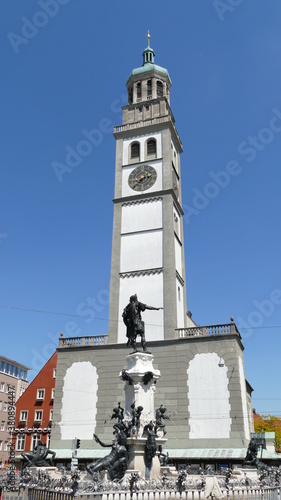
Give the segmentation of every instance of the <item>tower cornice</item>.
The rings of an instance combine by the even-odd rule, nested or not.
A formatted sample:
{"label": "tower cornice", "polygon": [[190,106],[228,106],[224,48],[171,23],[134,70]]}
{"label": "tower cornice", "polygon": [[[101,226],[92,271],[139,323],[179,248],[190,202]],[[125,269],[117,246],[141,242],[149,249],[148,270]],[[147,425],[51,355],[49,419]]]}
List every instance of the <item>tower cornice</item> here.
{"label": "tower cornice", "polygon": [[175,125],[174,120],[172,113],[170,113],[164,116],[141,121],[139,122],[128,123],[123,125],[115,126],[113,130],[113,134],[116,139],[124,138],[128,138],[135,134],[139,135],[145,132],[146,134],[161,131],[165,128],[170,128],[173,136],[173,139],[177,146],[178,151],[182,154],[183,148],[182,143],[178,133]]}

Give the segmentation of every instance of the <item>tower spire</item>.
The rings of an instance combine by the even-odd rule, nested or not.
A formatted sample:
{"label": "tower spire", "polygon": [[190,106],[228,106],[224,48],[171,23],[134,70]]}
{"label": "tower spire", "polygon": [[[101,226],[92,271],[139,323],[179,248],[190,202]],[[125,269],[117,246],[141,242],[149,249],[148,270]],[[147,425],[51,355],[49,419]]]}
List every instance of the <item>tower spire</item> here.
{"label": "tower spire", "polygon": [[146,64],[154,64],[154,60],[155,54],[153,50],[150,46],[150,34],[148,29],[147,40],[148,40],[148,44],[146,48],[143,53],[143,66]]}

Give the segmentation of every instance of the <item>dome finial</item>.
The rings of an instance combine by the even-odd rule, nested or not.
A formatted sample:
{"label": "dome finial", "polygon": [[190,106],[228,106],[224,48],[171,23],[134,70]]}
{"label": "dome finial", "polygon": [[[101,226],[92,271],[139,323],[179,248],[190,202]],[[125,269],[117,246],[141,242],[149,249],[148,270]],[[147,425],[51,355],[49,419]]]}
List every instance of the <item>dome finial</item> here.
{"label": "dome finial", "polygon": [[148,47],[150,47],[150,34],[148,29],[147,39],[148,41]]}

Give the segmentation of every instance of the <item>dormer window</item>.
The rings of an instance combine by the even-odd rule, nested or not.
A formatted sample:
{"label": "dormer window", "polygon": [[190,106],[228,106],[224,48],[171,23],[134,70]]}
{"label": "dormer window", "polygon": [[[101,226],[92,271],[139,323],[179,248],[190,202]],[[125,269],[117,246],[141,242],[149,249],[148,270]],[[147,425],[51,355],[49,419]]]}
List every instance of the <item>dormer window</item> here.
{"label": "dormer window", "polygon": [[162,82],[158,80],[157,83],[156,87],[157,89],[157,96],[159,97],[163,97],[164,92],[163,89],[163,84]]}
{"label": "dormer window", "polygon": [[140,156],[140,146],[139,142],[133,142],[131,145],[131,153],[130,158],[132,159],[139,160]]}

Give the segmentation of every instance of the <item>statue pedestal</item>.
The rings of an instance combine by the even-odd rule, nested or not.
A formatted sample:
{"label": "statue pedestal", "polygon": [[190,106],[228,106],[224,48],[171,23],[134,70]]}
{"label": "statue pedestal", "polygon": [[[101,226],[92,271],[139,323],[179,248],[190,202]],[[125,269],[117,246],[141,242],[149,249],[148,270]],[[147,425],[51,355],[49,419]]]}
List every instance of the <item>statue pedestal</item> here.
{"label": "statue pedestal", "polygon": [[[140,407],[142,408],[135,426],[131,427],[130,436],[127,441],[129,449],[129,458],[128,469],[139,472],[145,479],[160,477],[159,446],[164,444],[166,440],[160,431],[160,436],[155,435],[155,419],[154,396],[157,381],[161,376],[160,371],[155,369],[153,365],[154,356],[147,352],[137,351],[127,356],[127,368],[120,373],[120,377],[125,383],[125,416],[124,420],[130,422],[133,411]],[[147,457],[147,449],[148,441],[156,446],[156,454],[150,461]],[[144,427],[151,423],[149,431]]]}
{"label": "statue pedestal", "polygon": [[146,444],[147,440],[146,437],[136,438],[128,438],[129,452],[129,460],[128,469],[140,472],[141,476],[144,478],[150,479],[159,477],[161,474],[161,470],[159,459],[158,457],[159,453],[159,445],[163,445],[166,441],[166,439],[156,438],[157,450],[155,457],[152,458],[151,466],[149,468],[146,462]]}
{"label": "statue pedestal", "polygon": [[[134,403],[136,408],[140,406],[143,408],[140,418],[140,427],[137,434],[137,437],[142,437],[143,429],[145,425],[155,420],[154,399],[154,394],[157,380],[159,379],[161,375],[159,370],[154,369],[153,364],[154,356],[146,352],[141,352],[137,351],[127,356],[127,368],[120,373],[120,378],[125,381],[125,385],[124,389],[125,393],[125,414],[130,415],[132,412],[132,406]],[[127,378],[127,380],[123,378],[124,371]]]}

